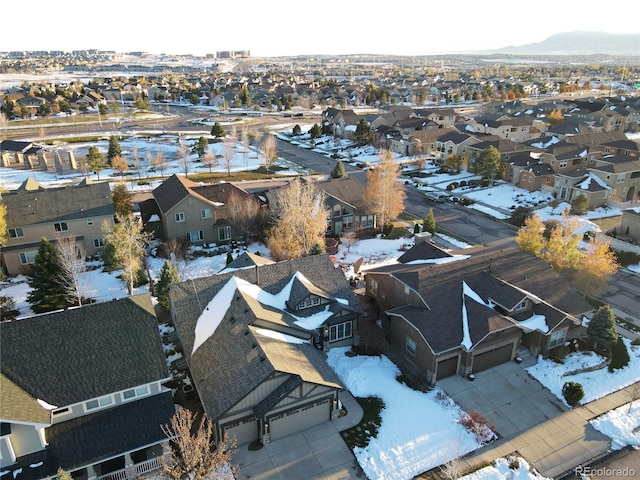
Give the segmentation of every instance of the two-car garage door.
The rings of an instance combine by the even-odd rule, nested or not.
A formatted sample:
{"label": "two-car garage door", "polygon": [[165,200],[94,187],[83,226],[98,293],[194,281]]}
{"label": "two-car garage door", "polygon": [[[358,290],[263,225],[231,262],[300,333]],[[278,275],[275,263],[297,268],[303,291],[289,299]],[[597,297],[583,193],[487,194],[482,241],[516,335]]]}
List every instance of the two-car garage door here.
{"label": "two-car garage door", "polygon": [[331,397],[316,401],[286,412],[275,415],[267,418],[269,426],[271,441],[276,440],[330,420],[331,412]]}

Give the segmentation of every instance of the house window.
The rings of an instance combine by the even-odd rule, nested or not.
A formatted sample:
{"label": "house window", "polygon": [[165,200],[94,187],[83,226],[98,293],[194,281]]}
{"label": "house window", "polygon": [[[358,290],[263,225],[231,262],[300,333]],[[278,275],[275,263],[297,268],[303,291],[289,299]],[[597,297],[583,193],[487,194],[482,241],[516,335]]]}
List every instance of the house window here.
{"label": "house window", "polygon": [[405,295],[409,295],[410,294],[410,290],[409,286],[405,285],[404,287],[404,291]]}
{"label": "house window", "polygon": [[320,305],[321,301],[320,297],[315,296],[311,296],[300,302],[297,306],[297,310],[299,310],[309,308]]}
{"label": "house window", "polygon": [[57,222],[55,223],[54,224],[54,228],[56,232],[65,232],[69,230],[66,222]]}
{"label": "house window", "polygon": [[12,229],[8,229],[9,237],[12,238],[19,238],[24,237],[24,233],[22,228],[10,228]]}
{"label": "house window", "polygon": [[184,222],[185,220],[185,214],[182,212],[179,212],[175,213],[175,222],[177,223]]}
{"label": "house window", "polygon": [[114,398],[110,395],[99,397],[99,398],[87,401],[84,405],[85,407],[85,411],[89,411],[97,409],[101,407],[112,405],[114,402]]}
{"label": "house window", "polygon": [[329,331],[329,342],[339,341],[348,338],[352,337],[352,321],[346,322],[330,326]]}
{"label": "house window", "polygon": [[208,208],[206,208],[201,210],[201,218],[204,219],[210,219],[211,217],[211,210]]}
{"label": "house window", "polygon": [[329,232],[333,231],[332,230],[332,221],[333,220],[329,219],[327,221],[327,227],[326,231]]}
{"label": "house window", "polygon": [[343,224],[344,228],[352,228],[353,226],[353,215],[349,215],[344,217],[343,218]]}
{"label": "house window", "polygon": [[564,344],[565,337],[566,333],[566,329],[565,329],[552,333],[549,344],[549,348],[553,348],[560,345]]}
{"label": "house window", "polygon": [[625,174],[619,174],[617,178],[617,184],[624,183],[625,179]]}
{"label": "house window", "polygon": [[378,291],[378,283],[375,279],[371,278],[369,278],[369,289],[372,294],[377,295]]}
{"label": "house window", "polygon": [[87,226],[93,226],[93,220],[92,218],[88,218],[86,221]]}
{"label": "house window", "polygon": [[515,309],[518,310],[522,310],[526,308],[527,306],[527,300],[525,299],[517,305]]}
{"label": "house window", "polygon": [[143,385],[135,388],[123,391],[121,394],[123,401],[131,400],[132,399],[143,396],[148,395],[149,389],[147,385]]}
{"label": "house window", "polygon": [[416,352],[416,344],[411,338],[407,337],[406,338],[406,350],[411,354],[415,356]]}
{"label": "house window", "polygon": [[226,226],[224,227],[218,228],[218,237],[220,241],[226,241],[231,239],[231,230],[230,226]]}
{"label": "house window", "polygon": [[35,262],[35,258],[37,254],[37,251],[32,251],[28,252],[21,252],[19,255],[20,259],[20,263],[24,265],[29,264],[34,264]]}
{"label": "house window", "polygon": [[336,205],[333,210],[333,216],[335,217],[339,217],[341,214],[342,210],[340,205]]}
{"label": "house window", "polygon": [[104,239],[100,238],[96,239],[93,239],[93,242],[94,248],[101,248],[105,246],[105,244]]}
{"label": "house window", "polygon": [[190,242],[194,242],[203,241],[204,239],[204,231],[200,230],[196,231],[192,231],[188,233],[188,237]]}

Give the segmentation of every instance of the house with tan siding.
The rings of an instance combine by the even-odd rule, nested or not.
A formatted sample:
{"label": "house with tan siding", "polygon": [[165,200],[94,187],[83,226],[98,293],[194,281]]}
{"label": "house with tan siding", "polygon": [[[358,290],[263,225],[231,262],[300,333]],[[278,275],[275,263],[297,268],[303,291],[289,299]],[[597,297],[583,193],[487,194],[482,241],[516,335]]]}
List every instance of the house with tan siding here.
{"label": "house with tan siding", "polygon": [[103,223],[112,226],[114,222],[114,210],[109,183],[94,183],[84,180],[77,184],[55,188],[46,188],[29,178],[16,190],[2,193],[2,201],[7,207],[8,242],[1,250],[2,268],[12,275],[29,272],[35,258],[41,238],[46,238],[55,244],[57,237],[67,238],[72,236],[81,247],[88,258],[100,253],[104,249]]}

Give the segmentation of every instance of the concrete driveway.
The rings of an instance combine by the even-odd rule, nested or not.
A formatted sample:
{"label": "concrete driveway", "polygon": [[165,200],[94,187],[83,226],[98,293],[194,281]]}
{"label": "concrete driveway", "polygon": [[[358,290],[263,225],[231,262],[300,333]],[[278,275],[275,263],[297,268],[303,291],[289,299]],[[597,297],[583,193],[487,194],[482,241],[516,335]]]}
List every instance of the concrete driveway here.
{"label": "concrete driveway", "polygon": [[340,392],[341,402],[347,411],[347,415],[286,437],[266,444],[257,450],[250,450],[247,444],[239,446],[232,460],[239,467],[236,480],[349,480],[364,479],[365,477],[354,455],[342,438],[340,431],[347,429],[359,423],[363,414],[361,407],[348,391]]}
{"label": "concrete driveway", "polygon": [[438,381],[437,385],[441,388],[465,411],[479,411],[495,425],[497,433],[504,438],[509,438],[532,427],[555,417],[568,410],[560,401],[536,380],[530,377],[524,369],[535,363],[535,357],[523,351],[521,364],[510,362],[476,373],[475,381],[470,381],[464,377],[457,375]]}

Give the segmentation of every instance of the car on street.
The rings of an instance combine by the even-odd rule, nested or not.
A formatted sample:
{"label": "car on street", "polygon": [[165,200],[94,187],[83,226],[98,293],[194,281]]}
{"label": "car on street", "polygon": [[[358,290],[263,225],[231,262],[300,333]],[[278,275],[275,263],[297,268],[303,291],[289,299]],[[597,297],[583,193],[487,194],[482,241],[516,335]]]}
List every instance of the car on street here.
{"label": "car on street", "polygon": [[437,203],[443,203],[448,200],[448,196],[446,193],[440,192],[427,192],[425,195],[426,199]]}

